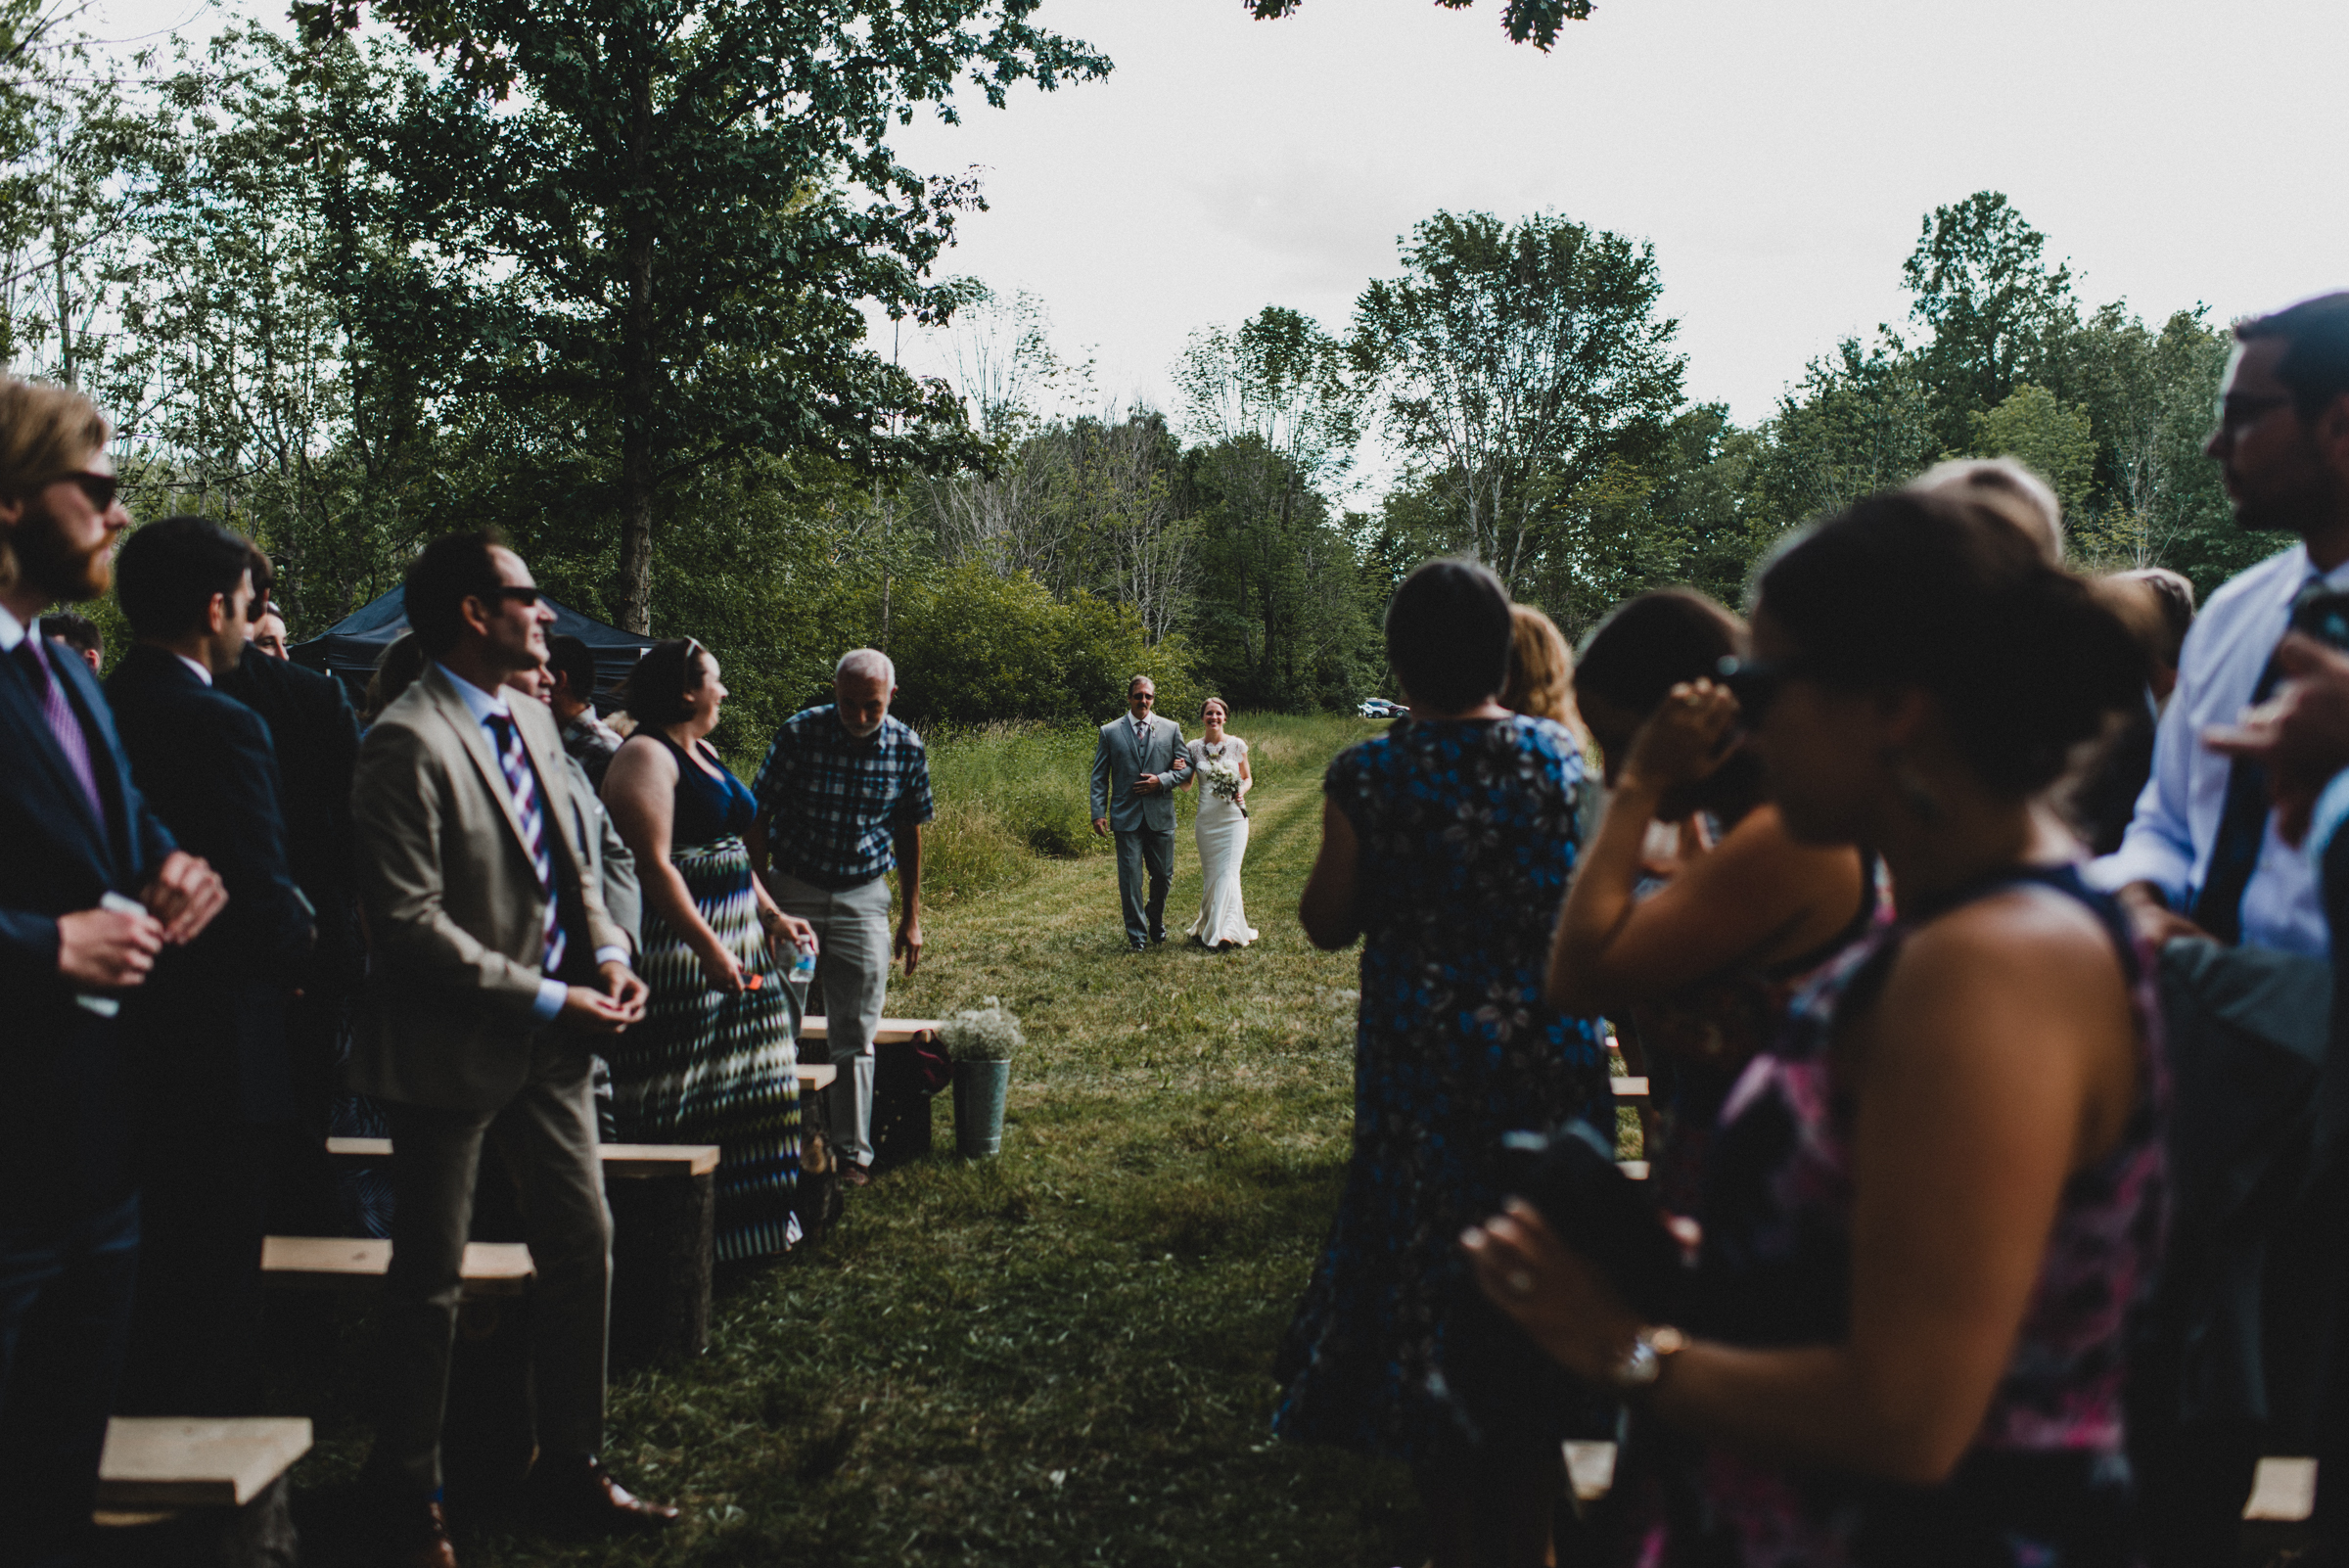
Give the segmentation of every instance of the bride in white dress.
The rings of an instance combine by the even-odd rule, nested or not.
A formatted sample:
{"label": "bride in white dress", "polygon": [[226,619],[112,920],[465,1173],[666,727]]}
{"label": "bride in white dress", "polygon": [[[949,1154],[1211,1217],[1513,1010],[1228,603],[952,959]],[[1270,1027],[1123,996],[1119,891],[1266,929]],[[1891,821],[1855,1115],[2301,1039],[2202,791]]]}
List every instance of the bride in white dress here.
{"label": "bride in white dress", "polygon": [[1209,948],[1247,945],[1260,934],[1247,923],[1243,905],[1241,870],[1249,835],[1249,818],[1244,801],[1253,784],[1247,742],[1226,732],[1227,709],[1221,700],[1210,698],[1202,710],[1203,735],[1188,745],[1193,773],[1201,792],[1194,829],[1202,878],[1202,910],[1187,933]]}

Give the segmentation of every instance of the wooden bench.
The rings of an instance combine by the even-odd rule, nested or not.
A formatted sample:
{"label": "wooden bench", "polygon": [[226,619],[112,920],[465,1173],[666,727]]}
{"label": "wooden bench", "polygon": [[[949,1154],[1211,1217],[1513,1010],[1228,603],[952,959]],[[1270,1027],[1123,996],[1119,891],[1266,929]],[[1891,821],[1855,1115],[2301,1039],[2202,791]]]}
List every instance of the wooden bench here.
{"label": "wooden bench", "polygon": [[1618,1076],[1609,1080],[1613,1096],[1618,1100],[1649,1097],[1649,1080],[1645,1077]]}
{"label": "wooden bench", "polygon": [[[935,1034],[941,1026],[940,1020],[893,1018],[883,1017],[874,1037],[876,1044],[894,1044],[909,1042]],[[803,1041],[828,1041],[828,1026],[826,1017],[819,1015],[805,1019],[798,1037]]]}
{"label": "wooden bench", "polygon": [[92,1521],[99,1531],[92,1561],[102,1568],[261,1568],[293,1561],[298,1545],[286,1474],[312,1446],[312,1424],[305,1418],[115,1417],[110,1421],[102,1458]]}
{"label": "wooden bench", "polygon": [[[329,1291],[372,1290],[380,1287],[389,1270],[392,1244],[387,1239],[269,1235],[263,1239],[262,1264],[263,1284],[278,1288]],[[467,1297],[517,1296],[525,1294],[535,1271],[527,1245],[516,1243],[468,1242],[461,1266],[463,1292]]]}
{"label": "wooden bench", "polygon": [[2253,1487],[2242,1515],[2245,1521],[2294,1523],[2306,1521],[2314,1514],[2319,1462],[2313,1457],[2268,1456],[2258,1460]]}
{"label": "wooden bench", "polygon": [[244,1506],[258,1497],[313,1446],[312,1422],[299,1416],[219,1419],[115,1416],[110,1420],[100,1467],[97,1499],[100,1509],[113,1512]]}
{"label": "wooden bench", "polygon": [[[613,1143],[598,1146],[607,1177],[640,1177],[672,1175],[698,1175],[713,1172],[719,1157],[719,1146]],[[327,1139],[328,1155],[340,1166],[370,1166],[388,1163],[392,1155],[392,1141],[388,1138],[362,1137],[331,1137]],[[834,1070],[827,1064],[820,1068],[821,1077],[814,1086],[820,1087],[832,1081]]]}

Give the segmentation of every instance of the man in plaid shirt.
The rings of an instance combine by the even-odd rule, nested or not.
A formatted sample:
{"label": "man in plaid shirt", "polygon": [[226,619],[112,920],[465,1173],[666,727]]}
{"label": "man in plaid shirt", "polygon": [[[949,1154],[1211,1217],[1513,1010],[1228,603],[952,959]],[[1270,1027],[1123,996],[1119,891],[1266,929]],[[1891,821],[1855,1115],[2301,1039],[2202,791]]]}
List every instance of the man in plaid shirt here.
{"label": "man in plaid shirt", "polygon": [[[815,926],[823,954],[822,983],[830,1058],[840,1074],[829,1095],[831,1134],[847,1181],[862,1186],[872,1160],[873,1043],[883,1013],[893,952],[902,952],[909,977],[920,958],[921,825],[934,815],[926,754],[920,736],[887,712],[897,692],[893,663],[869,647],[845,654],[835,669],[835,703],[803,710],[781,725],[753,786],[760,807],[749,848],[781,909]],[[898,868],[904,904],[893,946],[888,927],[891,898],[886,872]]]}

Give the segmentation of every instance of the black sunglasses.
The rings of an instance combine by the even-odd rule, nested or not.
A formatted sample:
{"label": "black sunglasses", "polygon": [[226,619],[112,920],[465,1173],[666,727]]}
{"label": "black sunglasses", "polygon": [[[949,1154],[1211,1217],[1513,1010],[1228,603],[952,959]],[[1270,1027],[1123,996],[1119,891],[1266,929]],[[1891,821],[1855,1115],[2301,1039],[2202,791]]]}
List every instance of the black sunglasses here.
{"label": "black sunglasses", "polygon": [[536,605],[542,596],[541,590],[533,586],[502,585],[481,596],[486,599],[508,599],[528,607]]}
{"label": "black sunglasses", "polygon": [[1738,723],[1748,731],[1758,726],[1768,709],[1778,697],[1787,681],[1802,677],[1807,671],[1798,662],[1773,662],[1724,656],[1717,664],[1716,678],[1736,699],[1739,709]]}
{"label": "black sunglasses", "polygon": [[81,471],[71,471],[58,476],[48,483],[71,483],[79,487],[96,510],[104,513],[113,506],[119,492],[120,484],[118,476]]}

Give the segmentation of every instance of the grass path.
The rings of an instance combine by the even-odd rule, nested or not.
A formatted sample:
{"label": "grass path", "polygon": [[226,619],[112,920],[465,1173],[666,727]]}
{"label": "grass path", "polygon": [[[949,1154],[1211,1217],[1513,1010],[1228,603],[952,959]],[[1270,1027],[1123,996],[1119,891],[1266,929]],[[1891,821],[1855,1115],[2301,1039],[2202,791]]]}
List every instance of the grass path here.
{"label": "grass path", "polygon": [[[824,1246],[736,1283],[719,1299],[711,1354],[686,1367],[627,1379],[614,1388],[611,1463],[624,1479],[687,1507],[687,1526],[660,1544],[559,1548],[499,1532],[463,1538],[468,1564],[1387,1564],[1416,1560],[1408,1487],[1400,1469],[1267,1443],[1271,1357],[1333,1210],[1350,1135],[1353,954],[1317,954],[1304,942],[1293,911],[1318,839],[1318,781],[1329,755],[1372,726],[1324,718],[1268,722],[1259,731],[1247,899],[1263,940],[1243,953],[1212,954],[1176,940],[1144,955],[1125,951],[1110,855],[1048,862],[1027,883],[954,902],[929,918],[922,974],[892,989],[892,1012],[931,1016],[994,993],[1023,1017],[1033,1043],[1015,1067],[1003,1156],[968,1166],[944,1153],[853,1195],[847,1222]],[[1169,923],[1177,933],[1198,907],[1199,884],[1186,798]],[[937,1101],[939,1148],[952,1150],[950,1096]]]}

